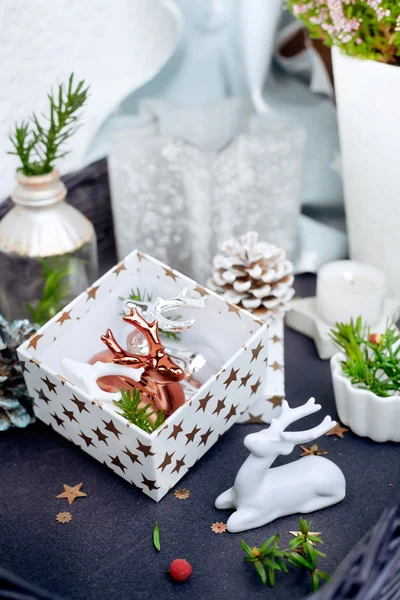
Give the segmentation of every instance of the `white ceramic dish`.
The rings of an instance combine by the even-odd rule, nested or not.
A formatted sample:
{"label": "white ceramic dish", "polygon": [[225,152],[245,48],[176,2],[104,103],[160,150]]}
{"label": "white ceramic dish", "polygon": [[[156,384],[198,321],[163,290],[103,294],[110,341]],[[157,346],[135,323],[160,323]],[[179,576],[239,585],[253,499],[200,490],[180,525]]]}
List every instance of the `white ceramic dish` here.
{"label": "white ceramic dish", "polygon": [[331,359],[331,370],[336,404],[340,421],[348,427],[359,436],[368,437],[377,442],[385,442],[389,441],[400,442],[400,395],[385,398],[380,397],[368,390],[357,388],[344,375],[340,364],[346,357],[341,353],[336,353]]}

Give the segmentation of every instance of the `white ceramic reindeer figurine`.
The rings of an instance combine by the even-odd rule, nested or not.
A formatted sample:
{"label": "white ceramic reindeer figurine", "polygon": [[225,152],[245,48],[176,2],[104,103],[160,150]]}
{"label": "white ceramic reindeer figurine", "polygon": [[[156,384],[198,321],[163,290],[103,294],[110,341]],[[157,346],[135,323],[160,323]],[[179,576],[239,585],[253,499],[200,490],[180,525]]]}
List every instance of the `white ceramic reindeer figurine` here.
{"label": "white ceramic reindeer figurine", "polygon": [[283,401],[280,416],[272,420],[269,428],[247,435],[243,443],[251,453],[238,472],[233,487],[227,490],[216,499],[215,506],[219,509],[236,509],[227,522],[227,530],[234,533],[262,526],[280,517],[298,512],[309,513],[339,502],[345,497],[345,478],[339,467],[329,460],[320,456],[306,456],[294,462],[279,467],[269,468],[277,456],[290,454],[296,445],[312,441],[329,431],[336,423],[328,416],[317,426],[306,431],[286,432],[285,428],[292,423],[321,409],[321,405],[315,404],[315,398],[310,398],[308,402],[302,406],[291,409],[286,401]]}

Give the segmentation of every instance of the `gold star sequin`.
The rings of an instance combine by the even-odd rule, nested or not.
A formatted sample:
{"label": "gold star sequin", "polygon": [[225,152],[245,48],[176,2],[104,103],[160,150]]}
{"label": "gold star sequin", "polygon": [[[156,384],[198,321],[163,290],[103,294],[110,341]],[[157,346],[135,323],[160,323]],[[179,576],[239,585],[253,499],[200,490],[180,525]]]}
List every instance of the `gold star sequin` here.
{"label": "gold star sequin", "polygon": [[165,271],[165,275],[166,277],[170,277],[175,281],[177,281],[178,277],[172,269],[163,267],[164,271]]}
{"label": "gold star sequin", "polygon": [[252,358],[250,362],[253,362],[253,360],[258,359],[259,354],[264,347],[264,346],[261,341],[260,341],[256,348],[255,348],[251,350],[252,356]]}
{"label": "gold star sequin", "polygon": [[273,404],[274,408],[282,405],[282,401],[286,398],[284,396],[276,395],[275,395],[270,398],[267,398],[267,400]]}
{"label": "gold star sequin", "polygon": [[338,423],[334,426],[334,427],[325,434],[326,436],[335,435],[343,439],[345,433],[349,431],[349,428],[343,427]]}
{"label": "gold star sequin", "polygon": [[29,343],[27,349],[31,348],[30,347],[34,348],[34,350],[37,350],[37,345],[39,341],[43,336],[43,334],[36,334],[29,339]]}
{"label": "gold star sequin", "polygon": [[96,294],[100,286],[92,286],[86,290],[87,296],[86,302],[87,302],[91,299],[96,300]]}
{"label": "gold star sequin", "polygon": [[301,445],[300,447],[303,452],[301,455],[301,457],[313,455],[317,456],[326,455],[329,453],[327,452],[319,449],[319,448],[318,444],[311,445],[313,446],[308,447]]}
{"label": "gold star sequin", "polygon": [[71,320],[70,313],[71,311],[68,312],[64,311],[56,322],[59,322],[61,327],[65,321],[70,320]]}
{"label": "gold star sequin", "polygon": [[81,487],[82,487],[83,483],[80,483],[74,486],[68,486],[67,484],[63,484],[64,490],[64,492],[56,496],[56,498],[66,498],[71,506],[74,500],[78,497],[85,497],[88,495],[87,494],[80,491]]}

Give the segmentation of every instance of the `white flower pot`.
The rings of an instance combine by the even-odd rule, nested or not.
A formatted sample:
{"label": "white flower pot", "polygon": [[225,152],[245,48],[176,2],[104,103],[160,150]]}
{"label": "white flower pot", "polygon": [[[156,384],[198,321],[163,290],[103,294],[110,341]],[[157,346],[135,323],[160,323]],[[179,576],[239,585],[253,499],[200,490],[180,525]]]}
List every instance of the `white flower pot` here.
{"label": "white flower pot", "polygon": [[400,203],[398,153],[400,133],[400,68],[374,61],[356,59],[347,56],[333,47],[333,62],[338,115],[346,214],[351,258],[368,263],[382,269],[387,277],[389,291],[400,299],[400,271],[397,258],[400,254]]}
{"label": "white flower pot", "polygon": [[380,397],[368,390],[358,388],[352,384],[342,371],[341,363],[346,357],[341,353],[337,353],[331,359],[331,369],[336,405],[340,421],[351,428],[353,432],[360,436],[368,437],[377,442],[385,442],[389,441],[400,442],[400,395],[384,398]]}

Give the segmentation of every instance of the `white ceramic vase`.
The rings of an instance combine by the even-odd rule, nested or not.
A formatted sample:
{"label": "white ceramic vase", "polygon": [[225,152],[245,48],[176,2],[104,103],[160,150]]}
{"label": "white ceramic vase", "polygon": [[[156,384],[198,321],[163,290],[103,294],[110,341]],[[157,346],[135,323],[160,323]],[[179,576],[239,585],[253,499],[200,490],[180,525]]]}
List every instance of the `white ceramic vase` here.
{"label": "white ceramic vase", "polygon": [[331,359],[331,369],[336,405],[340,421],[345,425],[351,428],[353,432],[362,437],[368,437],[377,442],[385,442],[389,441],[400,442],[400,396],[380,397],[368,390],[361,389],[352,384],[342,371],[341,363],[346,357],[341,353],[336,353]]}
{"label": "white ceramic vase", "polygon": [[400,254],[400,198],[398,167],[398,149],[400,133],[400,68],[375,61],[363,60],[346,56],[337,48],[333,48],[333,61],[341,151],[341,164],[344,188],[350,255],[352,259],[368,263],[382,269],[387,277],[389,292],[400,299],[400,271],[397,258]]}

